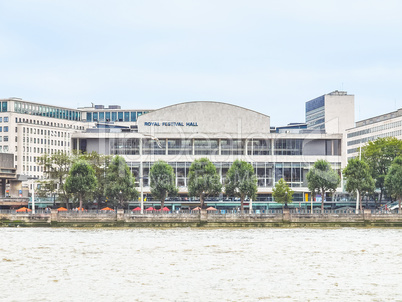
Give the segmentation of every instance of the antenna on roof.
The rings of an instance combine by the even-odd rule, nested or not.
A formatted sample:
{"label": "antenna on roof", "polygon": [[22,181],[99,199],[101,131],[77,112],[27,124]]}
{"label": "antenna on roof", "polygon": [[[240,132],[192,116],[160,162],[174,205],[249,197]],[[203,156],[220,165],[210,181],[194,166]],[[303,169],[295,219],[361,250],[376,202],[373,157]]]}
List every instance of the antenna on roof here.
{"label": "antenna on roof", "polygon": [[94,103],[92,102],[91,101],[92,109],[94,107]]}

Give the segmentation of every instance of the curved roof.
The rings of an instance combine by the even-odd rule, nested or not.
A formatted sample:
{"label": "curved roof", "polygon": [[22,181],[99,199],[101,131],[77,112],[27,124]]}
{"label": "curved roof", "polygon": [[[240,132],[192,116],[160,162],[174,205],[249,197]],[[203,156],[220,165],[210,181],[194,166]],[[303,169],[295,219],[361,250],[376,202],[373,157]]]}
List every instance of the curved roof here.
{"label": "curved roof", "polygon": [[248,109],[239,106],[221,102],[209,101],[191,101],[167,106],[148,113],[139,117],[138,122],[139,132],[150,132],[149,129],[152,128],[154,133],[171,133],[176,131],[190,133],[251,133],[260,132],[269,133],[270,129],[270,117],[264,114]]}

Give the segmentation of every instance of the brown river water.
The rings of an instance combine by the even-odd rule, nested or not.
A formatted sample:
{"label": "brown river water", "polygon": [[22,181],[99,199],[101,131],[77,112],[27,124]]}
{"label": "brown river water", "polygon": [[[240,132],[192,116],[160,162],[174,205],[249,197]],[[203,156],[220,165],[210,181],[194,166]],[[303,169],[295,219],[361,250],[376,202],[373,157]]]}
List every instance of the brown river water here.
{"label": "brown river water", "polygon": [[312,301],[402,301],[402,229],[360,229],[350,228],[328,229],[276,229],[270,228],[252,229],[207,229],[185,228],[161,229],[97,229],[1,228],[0,233],[0,301]]}

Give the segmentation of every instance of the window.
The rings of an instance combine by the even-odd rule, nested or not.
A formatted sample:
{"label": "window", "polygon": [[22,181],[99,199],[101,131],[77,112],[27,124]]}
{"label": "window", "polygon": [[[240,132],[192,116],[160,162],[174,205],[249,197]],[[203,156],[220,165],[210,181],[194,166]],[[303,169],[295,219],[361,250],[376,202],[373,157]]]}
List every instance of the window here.
{"label": "window", "polygon": [[7,112],[8,110],[8,102],[2,102],[2,112]]}
{"label": "window", "polygon": [[2,127],[0,125],[0,132],[2,132]]}
{"label": "window", "polygon": [[99,115],[99,121],[103,121],[101,122],[105,121],[104,114],[104,112],[100,112]]}
{"label": "window", "polygon": [[134,122],[136,121],[136,112],[131,112],[131,121]]}
{"label": "window", "polygon": [[3,136],[4,142],[8,142],[8,136],[4,136],[4,138]]}
{"label": "window", "polygon": [[118,112],[118,121],[123,121],[123,112]]}
{"label": "window", "polygon": [[130,113],[128,112],[124,112],[124,121],[126,122],[130,121]]}
{"label": "window", "polygon": [[1,117],[0,117],[0,121],[1,123],[3,118]]}
{"label": "window", "polygon": [[106,122],[109,122],[110,120],[110,112],[106,112]]}
{"label": "window", "polygon": [[197,155],[217,155],[219,151],[218,141],[217,139],[207,140],[199,139],[195,139],[194,142],[194,154]]}
{"label": "window", "polygon": [[117,121],[117,112],[112,112],[112,121]]}
{"label": "window", "polygon": [[8,117],[4,117],[4,122],[8,122],[9,120],[9,118]]}
{"label": "window", "polygon": [[4,130],[3,128],[4,132],[8,132],[8,126],[4,126]]}

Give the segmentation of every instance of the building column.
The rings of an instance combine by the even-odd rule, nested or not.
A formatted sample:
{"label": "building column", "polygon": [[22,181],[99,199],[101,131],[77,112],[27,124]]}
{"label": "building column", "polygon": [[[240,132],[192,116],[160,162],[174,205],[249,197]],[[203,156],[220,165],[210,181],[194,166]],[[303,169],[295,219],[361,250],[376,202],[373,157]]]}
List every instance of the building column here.
{"label": "building column", "polygon": [[5,197],[6,189],[6,179],[2,178],[1,181],[1,188],[0,195],[1,197]]}

